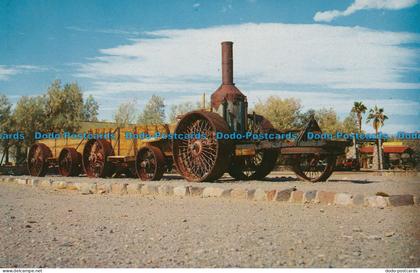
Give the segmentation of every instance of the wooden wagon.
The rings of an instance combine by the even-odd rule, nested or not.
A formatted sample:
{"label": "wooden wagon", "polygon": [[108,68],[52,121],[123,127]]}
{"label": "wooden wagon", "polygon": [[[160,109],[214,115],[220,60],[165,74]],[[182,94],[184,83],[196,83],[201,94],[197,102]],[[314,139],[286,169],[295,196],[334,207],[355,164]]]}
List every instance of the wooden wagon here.
{"label": "wooden wagon", "polygon": [[[82,173],[86,173],[88,177],[107,177],[123,173],[129,176],[137,176],[144,180],[158,180],[162,177],[164,172],[172,168],[172,156],[171,143],[167,140],[154,137],[156,133],[170,133],[174,126],[164,124],[162,125],[138,126],[92,129],[87,132],[80,133],[75,137],[65,137],[64,132],[59,139],[44,139],[40,140],[31,147],[29,151],[27,160],[29,173],[33,176],[44,176],[47,172],[57,168],[60,175],[65,176],[77,176]],[[137,136],[131,138],[126,135]]]}

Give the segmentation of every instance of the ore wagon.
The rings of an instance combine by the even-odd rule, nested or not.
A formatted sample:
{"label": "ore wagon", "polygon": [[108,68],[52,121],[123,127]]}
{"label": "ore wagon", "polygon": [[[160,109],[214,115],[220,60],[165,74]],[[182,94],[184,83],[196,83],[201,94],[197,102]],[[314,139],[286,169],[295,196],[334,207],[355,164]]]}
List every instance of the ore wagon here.
{"label": "ore wagon", "polygon": [[[162,177],[164,172],[172,167],[172,154],[170,142],[154,137],[155,133],[169,133],[172,127],[164,123],[163,125],[138,126],[134,126],[123,128],[106,128],[92,129],[87,132],[81,133],[81,137],[62,137],[58,139],[43,139],[32,145],[29,151],[27,161],[29,173],[33,176],[43,176],[48,172],[53,172],[56,168],[61,176],[77,176],[83,173],[90,177],[108,177],[120,174],[124,174],[130,176],[137,176],[144,180],[158,180]],[[142,139],[138,136],[143,133]]]}

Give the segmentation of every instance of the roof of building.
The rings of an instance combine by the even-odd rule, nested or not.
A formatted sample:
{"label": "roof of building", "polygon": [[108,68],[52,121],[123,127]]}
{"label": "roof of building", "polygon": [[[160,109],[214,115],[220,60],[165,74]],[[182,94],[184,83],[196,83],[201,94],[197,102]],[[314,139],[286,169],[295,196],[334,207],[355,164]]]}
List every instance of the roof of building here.
{"label": "roof of building", "polygon": [[[403,153],[409,150],[411,150],[411,148],[407,146],[384,146],[384,153]],[[374,146],[364,146],[366,147],[361,147],[360,150],[361,153],[373,153],[373,150]]]}

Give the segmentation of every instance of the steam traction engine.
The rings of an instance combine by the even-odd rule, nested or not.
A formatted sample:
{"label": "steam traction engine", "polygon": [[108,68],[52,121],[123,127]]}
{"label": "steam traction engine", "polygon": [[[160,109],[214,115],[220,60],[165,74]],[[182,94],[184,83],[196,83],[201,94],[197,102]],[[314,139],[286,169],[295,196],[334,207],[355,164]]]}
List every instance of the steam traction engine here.
{"label": "steam traction engine", "polygon": [[337,155],[342,153],[349,142],[341,141],[307,141],[306,136],[308,132],[322,133],[313,117],[295,140],[272,140],[264,139],[259,141],[245,140],[217,139],[216,132],[226,133],[237,132],[242,134],[246,132],[259,133],[279,133],[266,118],[254,113],[248,115],[247,98],[235,85],[233,81],[233,57],[232,42],[222,42],[222,85],[211,95],[211,112],[197,111],[185,114],[175,128],[175,133],[180,134],[201,132],[208,137],[204,139],[180,140],[173,140],[173,161],[179,173],[189,181],[213,181],[219,179],[226,171],[235,179],[241,180],[264,179],[273,169],[279,154],[285,156],[297,176],[302,179],[313,182],[324,181],[332,174]]}
{"label": "steam traction engine", "polygon": [[[62,176],[76,176],[83,172],[90,177],[109,177],[122,172],[136,176],[143,180],[160,180],[165,172],[175,166],[180,175],[191,182],[216,181],[227,171],[236,180],[259,180],[267,176],[274,168],[279,154],[286,158],[293,170],[300,179],[313,182],[324,181],[332,174],[337,155],[342,154],[350,142],[329,140],[307,141],[307,132],[322,133],[317,123],[313,117],[303,130],[295,133],[297,137],[293,139],[261,139],[257,140],[249,139],[236,140],[227,138],[218,138],[217,134],[245,133],[250,132],[254,134],[277,133],[288,133],[277,131],[267,119],[260,115],[248,113],[247,97],[233,83],[233,59],[232,42],[222,42],[222,85],[211,95],[211,110],[202,110],[190,112],[182,116],[175,128],[168,125],[157,125],[153,127],[114,128],[102,129],[102,132],[113,131],[116,135],[115,139],[94,139],[69,142],[70,140],[49,142],[47,141],[36,143],[32,146],[28,154],[28,168],[31,175],[42,176],[50,169],[57,167]],[[162,132],[180,135],[191,134],[205,136],[186,139],[166,139],[158,138],[140,141],[123,139],[126,132],[138,132],[145,131]]]}

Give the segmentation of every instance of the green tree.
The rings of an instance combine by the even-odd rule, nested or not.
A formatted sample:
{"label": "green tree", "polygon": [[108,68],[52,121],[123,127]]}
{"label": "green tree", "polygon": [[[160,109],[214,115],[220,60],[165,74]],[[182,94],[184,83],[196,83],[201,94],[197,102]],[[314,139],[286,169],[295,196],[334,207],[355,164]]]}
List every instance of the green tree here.
{"label": "green tree", "polygon": [[282,99],[276,96],[271,96],[265,101],[260,101],[255,104],[254,111],[257,113],[262,115],[269,120],[270,120],[274,127],[280,130],[286,130],[296,128],[301,125],[301,106],[300,101],[293,98]]}
{"label": "green tree", "polygon": [[50,131],[77,131],[80,127],[80,121],[82,120],[83,110],[83,96],[80,88],[76,83],[66,84],[62,88],[60,80],[55,80],[48,89],[46,96],[45,109],[47,117],[47,129]]}
{"label": "green tree", "polygon": [[389,118],[385,115],[384,110],[383,108],[379,108],[376,104],[374,107],[369,110],[369,113],[367,118],[366,123],[372,122],[372,125],[375,130],[375,131],[377,138],[377,140],[376,145],[378,153],[374,153],[374,166],[376,166],[376,162],[378,163],[377,166],[378,169],[383,169],[383,154],[382,149],[381,140],[378,136],[379,129],[383,126],[385,121],[385,120]]}
{"label": "green tree", "polygon": [[183,102],[185,103],[175,104],[177,105],[172,105],[170,110],[169,119],[170,123],[174,123],[177,121],[176,117],[180,115],[182,115],[188,112],[193,111],[197,109],[201,108],[200,105],[196,104],[195,106],[192,102]]}
{"label": "green tree", "polygon": [[350,112],[348,116],[343,120],[342,125],[342,131],[345,133],[354,133],[359,130],[360,131],[359,123],[358,122],[358,118],[355,112]]}
{"label": "green tree", "polygon": [[165,110],[164,99],[161,97],[156,95],[152,95],[145,107],[142,113],[139,115],[138,119],[138,123],[141,124],[147,125],[152,124],[160,124],[164,123],[165,115]]}
{"label": "green tree", "polygon": [[121,127],[125,127],[130,124],[134,123],[136,114],[136,102],[134,101],[129,101],[131,102],[127,102],[120,104],[117,110],[114,115],[114,119],[117,124],[117,126]]}
{"label": "green tree", "polygon": [[367,109],[365,105],[361,101],[359,102],[354,102],[353,108],[352,108],[351,112],[356,113],[357,117],[358,125],[359,127],[358,130],[360,134],[362,131],[362,121],[363,115],[366,111]]}
{"label": "green tree", "polygon": [[47,117],[45,111],[45,107],[46,99],[40,96],[34,97],[30,97],[24,96],[19,99],[16,105],[13,115],[14,119],[16,123],[15,126],[17,131],[23,132],[25,136],[24,144],[28,147],[34,142],[34,133],[38,131],[40,132],[49,131],[46,125]]}
{"label": "green tree", "polygon": [[330,133],[334,134],[342,129],[342,125],[338,117],[336,112],[331,108],[322,108],[316,111],[315,112],[315,118],[317,121],[320,127],[323,132]]}
{"label": "green tree", "polygon": [[[9,100],[4,94],[0,95],[0,133],[12,133],[12,124],[11,109],[12,105]],[[0,140],[0,145],[2,152],[2,153],[5,158],[5,163],[9,162],[9,150],[11,143],[10,139],[5,138]],[[4,158],[0,158],[0,164],[2,163],[3,159]]]}
{"label": "green tree", "polygon": [[389,117],[385,115],[384,110],[383,108],[379,108],[376,104],[373,109],[372,107],[369,111],[368,117],[367,118],[366,123],[372,122],[372,126],[375,130],[376,135],[378,135],[378,132],[380,128],[384,125],[385,120],[389,119],[387,118]]}
{"label": "green tree", "polygon": [[3,125],[11,115],[11,109],[12,105],[6,95],[2,94],[0,96],[0,128],[3,128],[4,125]]}
{"label": "green tree", "polygon": [[83,106],[83,114],[82,114],[84,122],[85,121],[91,121],[95,122],[98,121],[98,115],[99,105],[92,95],[89,95],[86,99]]}

